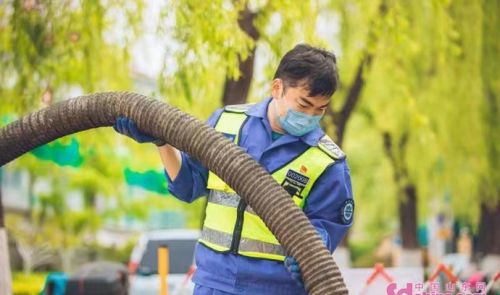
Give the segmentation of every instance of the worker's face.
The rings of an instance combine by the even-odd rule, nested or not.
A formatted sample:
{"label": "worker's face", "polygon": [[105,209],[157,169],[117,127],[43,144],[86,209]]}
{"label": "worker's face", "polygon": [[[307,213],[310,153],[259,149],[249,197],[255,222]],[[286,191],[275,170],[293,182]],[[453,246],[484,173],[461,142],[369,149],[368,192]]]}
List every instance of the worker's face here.
{"label": "worker's face", "polygon": [[309,96],[309,90],[303,86],[291,87],[290,86],[285,88],[282,79],[274,79],[272,86],[272,95],[280,116],[284,116],[290,108],[296,111],[312,116],[323,116],[330,102],[330,97],[318,95],[319,96]]}

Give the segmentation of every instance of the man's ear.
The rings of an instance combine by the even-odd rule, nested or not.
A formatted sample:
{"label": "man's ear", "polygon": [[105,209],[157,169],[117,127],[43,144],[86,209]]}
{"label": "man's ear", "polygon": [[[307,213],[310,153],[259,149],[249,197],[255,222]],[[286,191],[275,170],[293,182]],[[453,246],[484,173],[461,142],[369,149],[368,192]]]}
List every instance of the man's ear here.
{"label": "man's ear", "polygon": [[274,99],[278,99],[282,97],[283,93],[283,82],[281,79],[277,78],[272,81],[272,83],[271,94]]}

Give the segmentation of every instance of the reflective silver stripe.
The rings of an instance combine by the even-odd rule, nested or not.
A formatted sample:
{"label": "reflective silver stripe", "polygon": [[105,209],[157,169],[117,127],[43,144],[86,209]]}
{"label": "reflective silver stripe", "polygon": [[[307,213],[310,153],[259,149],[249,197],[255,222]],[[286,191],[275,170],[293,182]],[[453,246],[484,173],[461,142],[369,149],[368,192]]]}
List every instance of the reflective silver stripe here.
{"label": "reflective silver stripe", "polygon": [[[230,207],[237,208],[240,201],[240,196],[234,193],[230,193],[222,191],[216,190],[210,190],[208,200],[209,202],[221,205]],[[247,205],[245,211],[252,214],[257,215],[252,208],[248,205]]]}
{"label": "reflective silver stripe", "polygon": [[225,206],[237,208],[240,200],[240,196],[234,193],[229,193],[217,190],[210,190],[209,194],[208,201],[213,203]]}
{"label": "reflective silver stripe", "polygon": [[[239,251],[248,252],[253,252],[271,254],[277,255],[286,256],[286,252],[282,246],[247,238],[241,238],[239,246]],[[232,234],[229,234],[212,229],[205,226],[204,225],[201,237],[202,240],[218,245],[229,249],[231,245],[232,239]]]}
{"label": "reflective silver stripe", "polygon": [[246,251],[262,253],[273,254],[277,255],[286,256],[286,252],[282,246],[265,242],[255,240],[246,238],[241,238],[239,246],[239,250],[242,251]]}
{"label": "reflective silver stripe", "polygon": [[231,245],[232,239],[232,235],[212,229],[208,227],[204,226],[201,235],[201,240],[203,240],[229,249]]}

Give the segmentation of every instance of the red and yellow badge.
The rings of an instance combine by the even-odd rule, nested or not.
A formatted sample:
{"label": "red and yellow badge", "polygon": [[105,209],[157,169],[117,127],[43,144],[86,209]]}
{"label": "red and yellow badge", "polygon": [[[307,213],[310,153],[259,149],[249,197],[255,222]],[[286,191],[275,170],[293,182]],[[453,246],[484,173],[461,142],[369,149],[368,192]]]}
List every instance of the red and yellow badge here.
{"label": "red and yellow badge", "polygon": [[302,165],[300,169],[300,173],[307,174],[308,169],[306,169],[308,168]]}

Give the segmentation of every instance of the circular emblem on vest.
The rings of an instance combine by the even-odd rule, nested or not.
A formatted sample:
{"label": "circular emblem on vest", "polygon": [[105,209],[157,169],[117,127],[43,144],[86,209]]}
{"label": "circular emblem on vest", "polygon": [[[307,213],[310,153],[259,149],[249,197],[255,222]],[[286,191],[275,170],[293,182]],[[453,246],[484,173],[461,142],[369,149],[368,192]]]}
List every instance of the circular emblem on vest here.
{"label": "circular emblem on vest", "polygon": [[354,200],[352,199],[349,199],[345,200],[341,208],[341,213],[342,221],[344,224],[348,224],[351,223],[353,217],[354,211]]}

